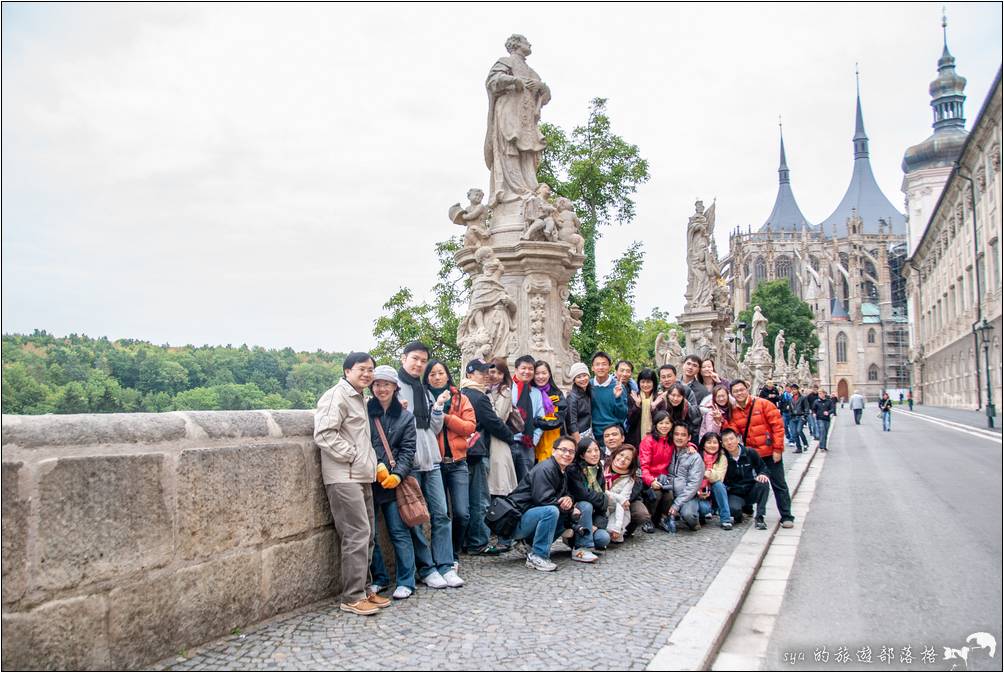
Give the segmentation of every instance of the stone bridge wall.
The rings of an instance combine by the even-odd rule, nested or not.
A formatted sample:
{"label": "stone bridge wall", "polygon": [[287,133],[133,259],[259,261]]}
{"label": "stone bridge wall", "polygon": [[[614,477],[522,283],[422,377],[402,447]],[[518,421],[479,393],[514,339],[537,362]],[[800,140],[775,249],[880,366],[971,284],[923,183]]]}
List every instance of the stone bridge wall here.
{"label": "stone bridge wall", "polygon": [[329,596],[337,589],[337,547],[321,479],[319,453],[312,440],[313,414],[309,410],[53,416],[2,416],[2,666],[5,670],[137,668],[268,617]]}

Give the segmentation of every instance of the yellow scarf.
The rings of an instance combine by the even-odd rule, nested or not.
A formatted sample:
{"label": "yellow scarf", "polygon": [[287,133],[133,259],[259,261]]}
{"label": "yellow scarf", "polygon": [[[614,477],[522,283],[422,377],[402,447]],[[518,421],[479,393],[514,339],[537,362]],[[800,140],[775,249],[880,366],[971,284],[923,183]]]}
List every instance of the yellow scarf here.
{"label": "yellow scarf", "polygon": [[651,412],[652,398],[644,393],[641,393],[641,407],[640,436],[643,437],[650,434],[652,426],[651,420],[652,418]]}

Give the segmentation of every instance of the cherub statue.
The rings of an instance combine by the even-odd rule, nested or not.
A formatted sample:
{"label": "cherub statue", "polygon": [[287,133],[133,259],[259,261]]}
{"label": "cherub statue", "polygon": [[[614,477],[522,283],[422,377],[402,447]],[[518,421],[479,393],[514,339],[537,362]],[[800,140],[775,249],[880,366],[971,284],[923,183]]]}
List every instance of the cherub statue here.
{"label": "cherub statue", "polygon": [[466,208],[462,208],[459,203],[451,207],[449,213],[451,221],[466,228],[464,243],[465,248],[476,249],[487,244],[491,235],[487,223],[491,210],[500,202],[502,193],[498,192],[493,196],[487,205],[483,204],[484,194],[483,190],[475,187],[468,190],[467,195],[470,202]]}
{"label": "cherub statue", "polygon": [[558,239],[571,244],[574,254],[583,254],[584,238],[580,235],[581,223],[574,210],[572,201],[566,197],[558,197],[555,202],[557,213],[554,217],[558,230]]}
{"label": "cherub statue", "polygon": [[661,332],[657,335],[655,346],[656,361],[658,365],[669,364],[680,365],[685,356],[682,348],[679,343],[676,329],[669,329],[668,336]]}
{"label": "cherub statue", "polygon": [[524,198],[524,217],[527,224],[527,228],[521,238],[523,240],[537,240],[556,241],[559,234],[553,217],[557,210],[550,202],[549,198],[551,194],[549,186],[545,183],[541,183],[533,194]]}

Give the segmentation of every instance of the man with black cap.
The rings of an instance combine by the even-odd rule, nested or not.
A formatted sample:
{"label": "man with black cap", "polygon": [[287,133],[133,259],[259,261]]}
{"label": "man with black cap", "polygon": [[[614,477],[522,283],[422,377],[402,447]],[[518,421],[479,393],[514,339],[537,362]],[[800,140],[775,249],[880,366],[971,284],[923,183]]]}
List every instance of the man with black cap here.
{"label": "man with black cap", "polygon": [[501,551],[490,543],[490,531],[483,520],[489,505],[488,471],[490,438],[495,437],[508,444],[512,443],[513,435],[504,421],[496,414],[491,401],[486,393],[486,376],[496,365],[477,359],[468,363],[465,369],[465,377],[461,382],[461,391],[470,401],[475,413],[478,439],[468,450],[467,457],[470,476],[469,498],[471,514],[464,542],[465,550],[475,554],[496,555]]}

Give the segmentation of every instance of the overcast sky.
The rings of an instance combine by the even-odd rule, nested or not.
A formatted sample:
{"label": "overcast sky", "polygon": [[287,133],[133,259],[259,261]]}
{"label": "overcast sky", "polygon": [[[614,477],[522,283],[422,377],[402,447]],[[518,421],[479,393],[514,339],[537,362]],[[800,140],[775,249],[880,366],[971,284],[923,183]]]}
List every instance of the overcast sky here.
{"label": "overcast sky", "polygon": [[[638,146],[650,163],[651,181],[638,190],[636,220],[604,230],[598,248],[601,274],[634,239],[645,242],[646,264],[635,299],[639,316],[657,306],[676,315],[683,307],[685,225],[696,198],[717,199],[718,245],[724,253],[732,226],[761,225],[770,212],[777,187],[778,115],[782,115],[793,190],[805,215],[815,223],[828,216],[842,196],[851,172],[856,61],[860,64],[862,101],[875,175],[890,201],[901,206],[901,155],[932,132],[928,90],[942,47],[941,4],[530,5],[243,5],[3,4],[2,330],[148,339],[156,343],[239,344],[334,350],[368,348],[381,304],[402,284],[425,296],[435,280],[434,242],[461,232],[445,213],[471,186],[488,184],[482,153],[487,107],[484,78],[512,32],[527,34],[534,48],[530,61],[554,95],[541,117],[568,129],[584,121],[590,98],[607,97],[614,131]],[[948,4],[948,40],[967,87],[966,117],[973,120],[1001,63],[1001,4]]]}

